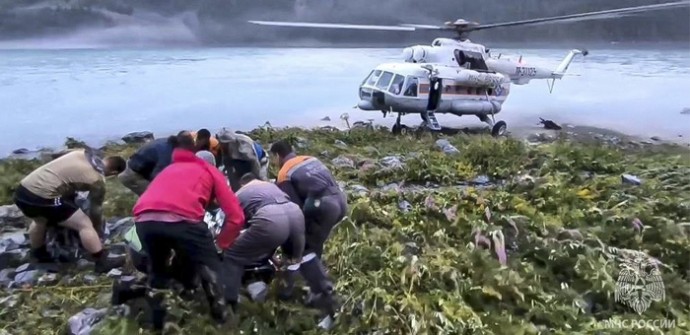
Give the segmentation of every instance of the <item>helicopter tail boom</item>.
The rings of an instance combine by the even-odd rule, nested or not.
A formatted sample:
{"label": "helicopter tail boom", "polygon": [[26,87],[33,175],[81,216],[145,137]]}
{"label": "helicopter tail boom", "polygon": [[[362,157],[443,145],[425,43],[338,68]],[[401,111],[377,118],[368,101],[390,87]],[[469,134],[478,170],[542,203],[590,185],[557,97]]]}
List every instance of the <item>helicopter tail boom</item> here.
{"label": "helicopter tail boom", "polygon": [[580,54],[584,56],[588,55],[588,51],[584,50],[572,49],[566,56],[559,65],[552,73],[552,79],[561,79],[565,74],[573,60],[575,56]]}

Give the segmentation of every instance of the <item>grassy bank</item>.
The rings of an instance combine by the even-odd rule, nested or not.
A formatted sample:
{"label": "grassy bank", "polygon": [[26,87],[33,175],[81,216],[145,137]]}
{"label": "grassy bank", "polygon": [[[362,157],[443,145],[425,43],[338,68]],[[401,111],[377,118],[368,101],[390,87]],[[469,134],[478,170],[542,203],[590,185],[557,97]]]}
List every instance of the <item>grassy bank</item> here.
{"label": "grassy bank", "polygon": [[[641,149],[622,148],[603,143],[584,144],[562,139],[550,144],[529,145],[520,140],[461,135],[447,138],[459,151],[450,155],[437,148],[435,137],[395,137],[384,131],[356,130],[350,132],[290,130],[255,130],[252,136],[265,144],[285,137],[292,139],[299,153],[316,155],[329,165],[350,194],[350,216],[333,234],[324,256],[345,303],[333,334],[683,334],[690,331],[690,245],[687,234],[690,223],[690,155],[686,152],[657,147]],[[0,308],[0,326],[13,334],[59,334],[65,330],[68,317],[87,307],[107,307],[110,279],[103,277],[87,285],[78,269],[69,269],[72,280],[63,280],[58,286],[14,291],[2,290],[0,300],[12,295],[17,303],[11,308]],[[296,303],[278,303],[271,299],[263,305],[244,303],[239,327],[243,334],[317,334],[312,313]],[[658,259],[664,286],[664,300],[654,302],[640,314],[613,298],[622,265],[635,257],[646,258],[645,254]],[[39,162],[6,160],[0,163],[0,203],[10,203],[11,189]],[[128,216],[135,198],[114,180],[108,182],[106,212],[109,217]],[[212,333],[206,314],[179,307],[174,318],[185,321],[176,332],[188,334]],[[603,320],[640,320],[667,319],[675,322],[675,328],[637,329],[603,329]],[[98,332],[102,334],[136,334],[134,323],[113,317]],[[110,144],[108,152],[130,154],[135,147]],[[642,180],[641,186],[622,182],[621,174],[633,174]],[[497,256],[503,243],[507,251],[507,260],[503,266]]]}

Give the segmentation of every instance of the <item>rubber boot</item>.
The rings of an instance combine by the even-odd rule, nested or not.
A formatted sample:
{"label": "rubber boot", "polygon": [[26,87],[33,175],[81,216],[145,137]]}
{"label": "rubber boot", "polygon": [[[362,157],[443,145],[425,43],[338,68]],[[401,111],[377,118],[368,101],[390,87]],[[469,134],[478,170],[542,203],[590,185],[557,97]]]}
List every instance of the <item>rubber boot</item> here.
{"label": "rubber boot", "polygon": [[31,259],[37,263],[51,263],[55,261],[51,254],[48,252],[46,244],[42,246],[31,250]]}
{"label": "rubber boot", "polygon": [[228,315],[227,307],[222,286],[216,273],[206,266],[200,266],[201,278],[202,278],[201,283],[209,303],[210,311],[212,316],[216,322],[223,324],[227,321]]}
{"label": "rubber boot", "polygon": [[161,290],[152,289],[148,291],[146,296],[151,312],[151,319],[153,326],[153,330],[158,333],[160,333],[163,331],[165,323],[165,319],[167,315],[166,307],[164,305],[164,301],[165,293]]}
{"label": "rubber boot", "polygon": [[142,298],[146,296],[147,289],[145,285],[139,284],[134,281],[123,282],[121,281],[113,281],[111,301],[112,305],[118,305],[123,304],[133,299]]}
{"label": "rubber boot", "polygon": [[106,249],[102,249],[102,251],[96,254],[92,255],[95,261],[95,271],[98,273],[106,273],[112,269],[117,268],[124,266],[126,262],[126,258],[121,256],[113,257],[109,257],[109,253]]}
{"label": "rubber boot", "polygon": [[322,310],[330,315],[334,314],[337,307],[334,297],[333,285],[330,281],[320,265],[319,266],[320,261],[317,257],[305,263],[302,263],[300,267],[301,274],[307,282],[314,296],[310,303],[312,306]]}
{"label": "rubber boot", "polygon": [[296,279],[299,274],[299,270],[294,270],[286,269],[281,275],[281,280],[279,284],[278,290],[279,290],[278,294],[278,298],[283,301],[288,300],[292,298],[294,294],[295,286]]}

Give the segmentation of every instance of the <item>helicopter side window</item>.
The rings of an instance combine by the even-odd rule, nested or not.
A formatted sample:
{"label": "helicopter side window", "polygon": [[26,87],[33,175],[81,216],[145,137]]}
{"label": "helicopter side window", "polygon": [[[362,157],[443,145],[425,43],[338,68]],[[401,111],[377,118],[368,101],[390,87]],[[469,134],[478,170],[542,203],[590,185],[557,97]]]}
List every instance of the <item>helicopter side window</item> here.
{"label": "helicopter side window", "polygon": [[418,79],[415,77],[408,77],[407,84],[407,85],[404,92],[404,96],[412,97],[416,97],[417,96],[418,86]]}
{"label": "helicopter side window", "polygon": [[393,78],[393,74],[389,72],[383,72],[379,80],[376,84],[376,87],[382,90],[387,90],[390,83]]}
{"label": "helicopter side window", "polygon": [[373,85],[376,83],[380,76],[382,71],[380,70],[374,70],[370,75],[367,81],[366,82],[367,85]]}
{"label": "helicopter side window", "polygon": [[399,95],[402,92],[403,84],[405,77],[400,75],[396,74],[393,79],[392,83],[389,89],[389,92],[395,95]]}

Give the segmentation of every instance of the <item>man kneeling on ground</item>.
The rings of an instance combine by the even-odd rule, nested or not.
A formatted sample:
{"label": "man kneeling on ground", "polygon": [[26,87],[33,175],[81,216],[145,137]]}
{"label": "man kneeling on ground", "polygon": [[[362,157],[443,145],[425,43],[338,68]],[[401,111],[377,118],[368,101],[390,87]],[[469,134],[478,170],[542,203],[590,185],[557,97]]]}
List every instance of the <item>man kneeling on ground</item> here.
{"label": "man kneeling on ground", "polygon": [[[190,266],[182,266],[185,270],[181,279],[186,289],[195,290],[194,279],[199,276],[210,306],[211,314],[217,322],[224,323],[227,318],[227,310],[219,275],[221,268],[221,259],[217,249],[226,250],[233,244],[244,223],[244,215],[237,198],[228,187],[224,176],[218,169],[196,156],[193,139],[189,135],[182,134],[172,138],[170,142],[174,144],[172,163],[154,179],[135,205],[133,211],[137,233],[145,253],[150,258],[149,287],[156,289],[164,289],[168,287],[169,275],[168,261],[173,250],[176,260]],[[216,198],[225,215],[225,223],[217,239],[217,248],[212,234],[203,220],[206,209],[212,198]],[[164,324],[165,309],[162,305],[162,294],[153,292],[149,297],[153,313],[154,328],[161,330]]]}
{"label": "man kneeling on ground", "polygon": [[226,299],[234,308],[237,304],[243,272],[246,265],[271,257],[274,251],[280,246],[287,256],[289,264],[299,265],[304,247],[304,218],[299,207],[290,200],[274,183],[258,180],[253,173],[247,173],[239,180],[242,186],[237,194],[247,220],[246,224],[247,228],[236,241],[224,254],[224,273],[226,288],[225,295]]}
{"label": "man kneeling on ground", "polygon": [[[29,234],[33,258],[40,262],[49,262],[53,260],[46,247],[46,228],[57,225],[78,231],[83,247],[91,254],[95,261],[96,272],[106,272],[113,268],[123,266],[124,259],[108,258],[108,252],[104,249],[100,239],[103,229],[102,206],[106,190],[105,178],[122,172],[125,168],[125,162],[123,158],[116,156],[101,159],[90,149],[76,149],[68,152],[33,171],[21,181],[14,195],[14,202],[24,215],[33,220],[30,225]],[[87,192],[91,206],[87,216],[75,203],[77,192]]]}

